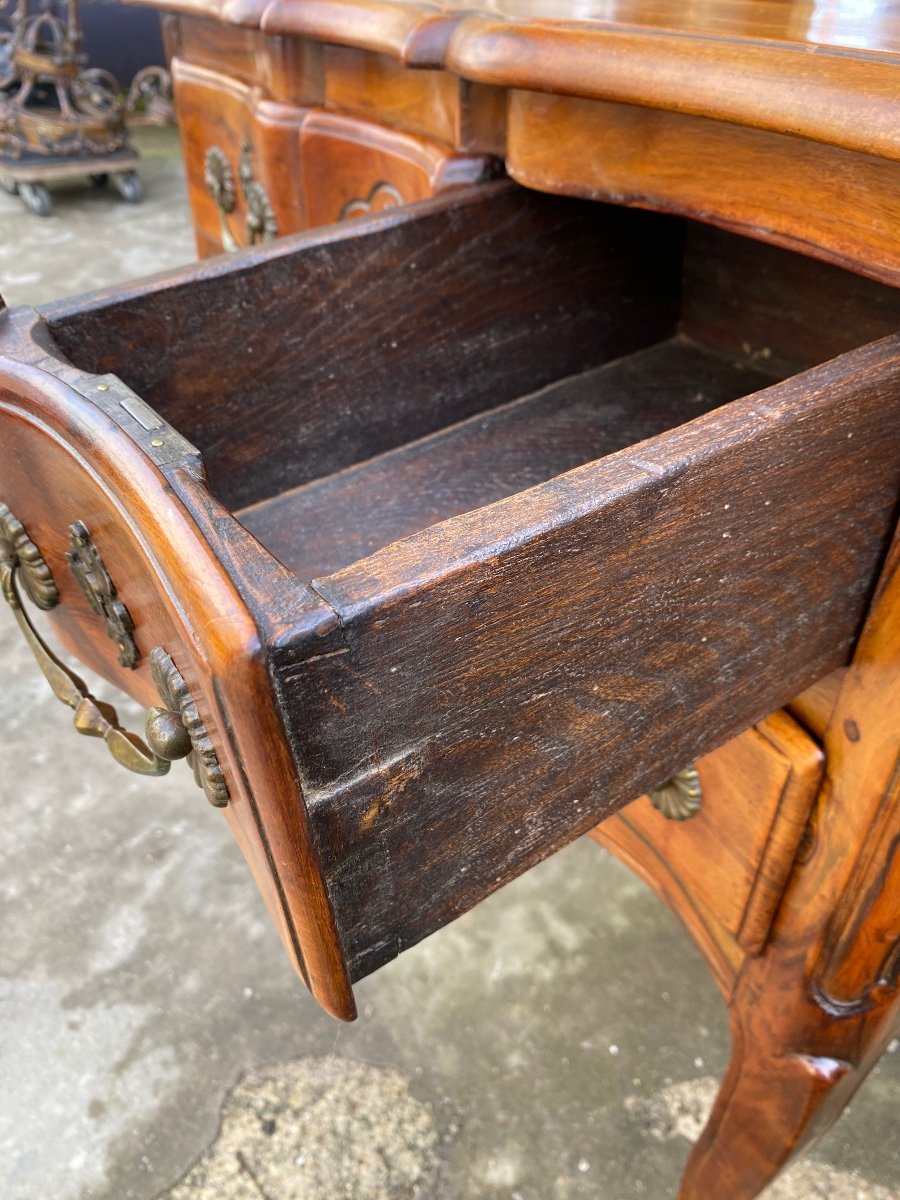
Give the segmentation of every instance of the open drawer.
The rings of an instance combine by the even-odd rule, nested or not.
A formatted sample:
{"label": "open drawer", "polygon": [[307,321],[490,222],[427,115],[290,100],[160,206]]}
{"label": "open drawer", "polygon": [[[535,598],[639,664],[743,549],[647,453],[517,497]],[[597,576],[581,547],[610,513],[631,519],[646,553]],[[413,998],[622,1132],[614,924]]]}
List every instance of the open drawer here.
{"label": "open drawer", "polygon": [[[894,523],[900,473],[900,298],[891,289],[789,253],[667,217],[526,192],[506,183],[477,188],[74,301],[4,315],[0,348],[0,499],[19,522],[3,553],[38,599],[50,575],[55,593],[45,618],[69,651],[152,709],[145,752],[156,765],[189,750],[200,780],[231,823],[300,972],[330,1012],[352,1016],[351,984],[652,786],[733,736],[848,659]],[[111,713],[91,729],[115,743]]]}

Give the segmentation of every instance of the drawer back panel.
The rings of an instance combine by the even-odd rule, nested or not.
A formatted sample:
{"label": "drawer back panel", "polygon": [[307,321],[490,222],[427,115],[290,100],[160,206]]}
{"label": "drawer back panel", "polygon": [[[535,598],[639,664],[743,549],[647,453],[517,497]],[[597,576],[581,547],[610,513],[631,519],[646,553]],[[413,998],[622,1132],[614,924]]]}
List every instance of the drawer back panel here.
{"label": "drawer back panel", "polygon": [[201,450],[214,490],[228,506],[242,507],[483,411],[558,379],[648,345],[673,332],[678,317],[681,265],[681,223],[664,217],[526,193],[507,184],[494,184],[414,206],[407,211],[289,238],[272,247],[163,276],[128,293],[118,290],[43,309],[59,348],[85,370],[116,373]]}

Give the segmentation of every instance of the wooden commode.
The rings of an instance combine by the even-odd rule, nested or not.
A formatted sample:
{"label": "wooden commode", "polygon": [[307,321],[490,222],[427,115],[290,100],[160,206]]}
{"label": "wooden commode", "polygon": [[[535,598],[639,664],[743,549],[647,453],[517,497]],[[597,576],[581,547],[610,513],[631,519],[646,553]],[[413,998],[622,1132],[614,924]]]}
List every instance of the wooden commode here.
{"label": "wooden commode", "polygon": [[[637,870],[686,922],[730,1008],[734,1055],[708,1126],[688,1160],[680,1200],[750,1200],[840,1113],[894,1031],[900,997],[900,544],[895,534],[900,490],[900,13],[795,3],[628,3],[604,5],[499,0],[471,8],[395,0],[167,0],[165,21],[201,263],[127,286],[0,316],[0,574],[4,594],[49,683],[82,733],[105,739],[116,766],[161,776],[183,757],[236,836],[298,972],[329,1013],[354,1017],[352,985],[569,841],[588,833]],[[146,707],[146,729],[128,733],[76,676],[78,659]],[[72,666],[48,650],[45,628],[67,649]]]}

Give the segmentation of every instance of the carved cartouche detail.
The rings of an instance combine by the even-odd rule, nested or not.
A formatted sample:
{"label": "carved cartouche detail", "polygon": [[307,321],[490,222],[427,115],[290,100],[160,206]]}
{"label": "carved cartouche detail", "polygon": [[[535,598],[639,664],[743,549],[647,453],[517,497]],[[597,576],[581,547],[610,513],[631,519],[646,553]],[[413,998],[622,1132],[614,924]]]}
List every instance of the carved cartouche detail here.
{"label": "carved cartouche detail", "polygon": [[187,759],[193,769],[196,781],[205,793],[210,803],[216,807],[225,807],[229,801],[227,785],[213,744],[200,717],[196,703],[187,685],[168,652],[159,645],[150,652],[150,663],[152,675],[165,707],[151,709],[148,714],[146,731],[148,741],[156,753],[163,757],[183,757],[177,745],[180,733],[176,722],[172,722],[173,715],[179,719],[191,742]]}
{"label": "carved cartouche detail", "polygon": [[[23,526],[6,505],[0,503],[0,562],[11,568],[16,568],[21,582],[27,594],[37,607],[43,610],[50,610],[59,603],[59,594],[51,572],[41,553],[30,539]],[[11,570],[4,573],[4,579],[12,580]]]}
{"label": "carved cartouche detail", "polygon": [[345,203],[338,217],[340,221],[352,219],[374,212],[380,212],[390,208],[398,207],[404,205],[404,199],[396,187],[384,181],[380,181],[375,184],[365,198],[355,198]]}
{"label": "carved cartouche detail", "polygon": [[699,774],[694,766],[688,766],[657,787],[649,790],[648,795],[652,805],[668,819],[675,820],[685,820],[694,816],[700,811],[702,804],[702,788]]}
{"label": "carved cartouche detail", "polygon": [[103,618],[107,634],[118,647],[120,665],[133,670],[141,657],[133,637],[134,623],[127,608],[117,597],[117,590],[89,533],[83,522],[77,521],[70,526],[71,550],[65,555],[80,589],[94,612]]}

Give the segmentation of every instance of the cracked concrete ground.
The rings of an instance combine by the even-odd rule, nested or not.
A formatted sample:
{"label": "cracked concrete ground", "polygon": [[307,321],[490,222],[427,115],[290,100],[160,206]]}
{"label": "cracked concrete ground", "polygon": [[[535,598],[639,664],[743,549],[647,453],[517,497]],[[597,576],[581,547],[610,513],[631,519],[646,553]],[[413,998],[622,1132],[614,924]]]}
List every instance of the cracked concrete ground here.
{"label": "cracked concrete ground", "polygon": [[[5,817],[0,859],[0,1192],[2,1200],[460,1200],[669,1200],[728,1058],[725,1012],[699,956],[675,920],[635,878],[591,843],[575,844],[359,986],[360,1021],[344,1028],[323,1015],[296,981],[221,815],[205,804],[184,767],[161,781],[129,776],[109,760],[102,745],[78,737],[32,663],[11,618],[0,613],[0,809]],[[42,223],[0,193],[0,290],[11,303],[37,302],[190,260],[193,250],[177,146],[171,131],[143,135],[146,202],[136,209],[96,191],[70,186],[58,194],[54,216]],[[837,1127],[769,1192],[767,1200],[900,1200],[900,1053],[887,1054]]]}

